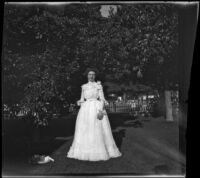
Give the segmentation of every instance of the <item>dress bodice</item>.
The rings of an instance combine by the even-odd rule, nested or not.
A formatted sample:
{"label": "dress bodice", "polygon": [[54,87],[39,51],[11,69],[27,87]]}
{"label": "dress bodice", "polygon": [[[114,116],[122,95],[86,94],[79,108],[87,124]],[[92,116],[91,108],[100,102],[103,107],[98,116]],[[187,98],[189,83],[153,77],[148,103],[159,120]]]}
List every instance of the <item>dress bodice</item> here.
{"label": "dress bodice", "polygon": [[100,91],[102,88],[101,84],[99,83],[93,82],[89,82],[86,84],[82,85],[82,91],[84,99],[96,99],[100,98]]}
{"label": "dress bodice", "polygon": [[82,105],[79,103],[81,103],[85,102],[85,98],[87,100],[93,99],[91,100],[95,99],[99,99],[100,102],[102,106],[101,106],[103,109],[104,104],[108,103],[105,99],[104,97],[103,88],[100,81],[96,82],[89,82],[85,84],[84,84],[80,87],[82,88],[81,97],[79,101],[78,102],[79,104],[77,105]]}

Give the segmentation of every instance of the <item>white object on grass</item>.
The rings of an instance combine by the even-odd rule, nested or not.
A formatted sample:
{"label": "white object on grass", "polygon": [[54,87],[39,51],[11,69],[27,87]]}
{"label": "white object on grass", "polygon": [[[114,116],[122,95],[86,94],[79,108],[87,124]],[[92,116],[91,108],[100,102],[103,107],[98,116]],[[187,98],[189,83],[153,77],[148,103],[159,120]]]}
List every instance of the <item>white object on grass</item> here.
{"label": "white object on grass", "polygon": [[54,162],[54,159],[49,156],[45,156],[44,159],[45,160],[39,161],[38,160],[38,164],[43,164],[47,163],[51,161]]}

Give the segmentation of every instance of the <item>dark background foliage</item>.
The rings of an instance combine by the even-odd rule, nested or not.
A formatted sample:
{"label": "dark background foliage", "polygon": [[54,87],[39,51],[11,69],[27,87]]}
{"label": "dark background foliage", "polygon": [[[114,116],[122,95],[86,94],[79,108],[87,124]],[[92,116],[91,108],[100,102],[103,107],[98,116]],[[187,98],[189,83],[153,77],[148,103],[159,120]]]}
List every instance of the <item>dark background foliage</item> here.
{"label": "dark background foliage", "polygon": [[178,80],[177,50],[178,44],[178,11],[174,5],[164,4],[137,4],[133,5],[125,4],[118,5],[116,14],[111,7],[109,18],[103,17],[100,12],[101,4],[72,4],[63,6],[35,6],[5,5],[4,14],[4,23],[3,58],[2,63],[3,67],[3,103],[11,105],[21,102],[21,106],[26,106],[34,111],[43,106],[48,102],[52,108],[61,108],[65,105],[75,102],[80,96],[80,85],[87,81],[83,74],[86,68],[91,65],[96,66],[100,72],[99,78],[103,83],[108,81],[119,86],[119,91],[122,88],[130,88],[130,81],[134,84],[142,83],[157,89],[162,92],[165,88],[173,88],[177,86]]}

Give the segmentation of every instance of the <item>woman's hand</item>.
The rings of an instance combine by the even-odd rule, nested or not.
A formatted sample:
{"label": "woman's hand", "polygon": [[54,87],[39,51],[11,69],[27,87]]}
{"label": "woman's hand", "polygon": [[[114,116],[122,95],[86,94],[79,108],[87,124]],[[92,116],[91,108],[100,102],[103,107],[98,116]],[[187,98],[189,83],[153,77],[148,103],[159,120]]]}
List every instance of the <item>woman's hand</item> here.
{"label": "woman's hand", "polygon": [[104,116],[105,114],[106,116],[106,112],[102,110],[98,110],[97,117],[99,120],[102,120]]}
{"label": "woman's hand", "polygon": [[78,102],[77,100],[77,105],[80,106],[81,106],[82,102],[83,103],[85,102],[80,100]]}
{"label": "woman's hand", "polygon": [[109,103],[105,100],[104,102],[105,106],[109,105]]}

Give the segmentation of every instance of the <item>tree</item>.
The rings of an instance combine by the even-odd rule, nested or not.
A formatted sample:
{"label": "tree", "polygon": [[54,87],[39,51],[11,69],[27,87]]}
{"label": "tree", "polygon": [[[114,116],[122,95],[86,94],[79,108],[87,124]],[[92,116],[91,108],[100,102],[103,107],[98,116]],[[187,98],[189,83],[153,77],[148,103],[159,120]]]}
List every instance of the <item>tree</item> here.
{"label": "tree", "polygon": [[[4,38],[3,61],[3,74],[4,78],[3,83],[4,88],[3,90],[4,100],[3,102],[10,106],[20,102],[21,103],[20,107],[27,107],[33,115],[37,113],[35,119],[38,120],[43,121],[43,112],[40,108],[47,108],[46,103],[53,108],[59,109],[68,103],[73,102],[79,97],[78,94],[82,79],[79,71],[83,71],[85,69],[80,67],[82,63],[81,47],[83,43],[85,32],[90,21],[87,17],[96,18],[92,15],[96,13],[96,6],[92,7],[87,5],[79,6],[81,5],[73,5],[60,7],[40,6],[29,6],[5,5],[4,28]],[[80,84],[74,83],[78,80]],[[37,123],[42,123],[38,121]]]}
{"label": "tree", "polygon": [[[85,46],[85,51],[91,51],[98,66],[103,72],[111,74],[116,82],[128,85],[129,81],[142,82],[140,83],[152,84],[159,89],[161,94],[165,90],[166,112],[166,116],[167,120],[172,120],[172,114],[170,98],[170,88],[174,87],[178,82],[178,71],[176,67],[177,61],[178,37],[178,33],[177,29],[178,25],[178,13],[176,8],[174,5],[164,4],[149,5],[143,4],[132,5],[124,4],[118,8],[117,13],[113,14],[112,10],[108,19],[100,21],[102,22],[97,26],[93,28],[100,33],[95,34]],[[95,56],[92,51],[96,51]],[[136,71],[136,75],[132,74]]]}
{"label": "tree", "polygon": [[[178,37],[176,32],[177,24],[177,13],[175,8],[171,5],[165,5],[161,4],[151,5],[139,4],[135,5],[123,4],[117,7],[117,13],[111,9],[109,18],[102,17],[100,12],[101,4],[72,4],[65,6],[21,6],[5,5],[4,38],[3,62],[4,84],[4,101],[15,103],[22,99],[28,103],[50,102],[50,105],[60,108],[60,106],[70,102],[74,102],[79,98],[80,92],[80,86],[84,81],[84,77],[80,74],[91,64],[96,65],[101,72],[104,79],[106,79],[105,74],[111,75],[112,80],[118,83],[129,86],[129,81],[148,84],[153,83],[157,87],[162,86],[163,89],[171,83],[176,83],[173,70],[169,77],[169,70],[163,72],[166,66],[173,66],[175,59],[174,51],[176,51]],[[14,91],[19,91],[18,98],[14,101],[10,94]],[[30,96],[36,96],[41,99],[35,100],[28,100]],[[44,88],[47,86],[51,92],[49,92]],[[166,81],[166,85],[161,81]],[[23,91],[26,87],[26,92]]]}

